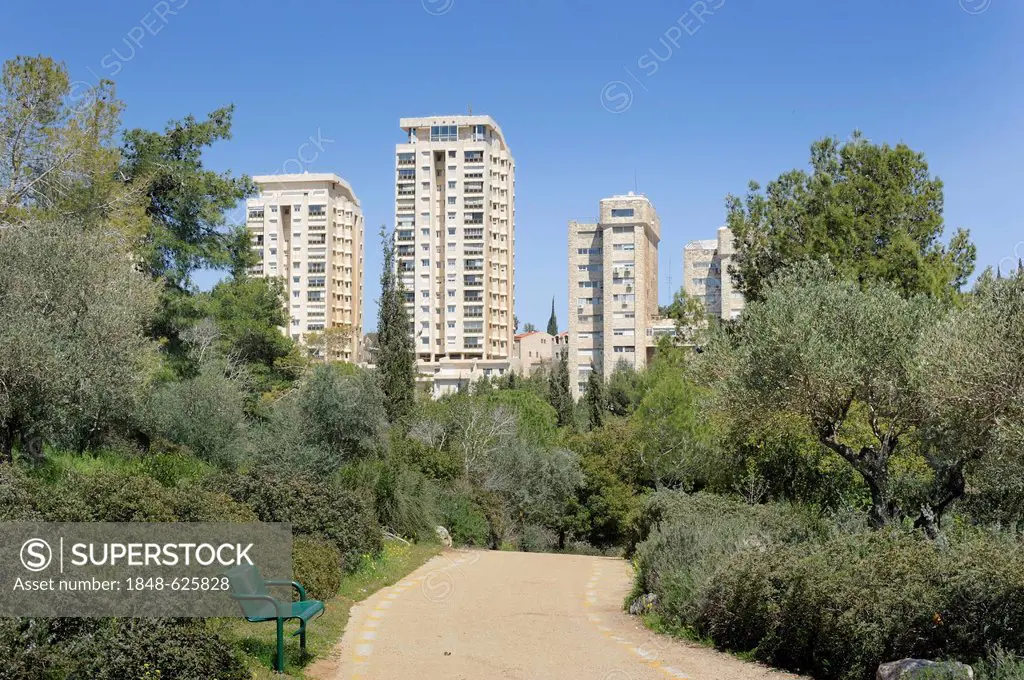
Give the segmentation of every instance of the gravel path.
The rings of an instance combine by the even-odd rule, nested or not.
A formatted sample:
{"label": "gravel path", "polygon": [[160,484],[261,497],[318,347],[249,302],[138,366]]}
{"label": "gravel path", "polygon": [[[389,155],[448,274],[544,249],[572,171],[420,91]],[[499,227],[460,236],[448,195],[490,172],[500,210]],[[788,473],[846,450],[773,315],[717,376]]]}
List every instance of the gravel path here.
{"label": "gravel path", "polygon": [[621,610],[630,586],[630,566],[620,559],[510,552],[449,551],[427,563],[404,580],[377,593],[354,607],[344,637],[334,655],[338,662],[327,677],[339,680],[460,680],[557,680],[570,679],[625,680],[688,678],[695,680],[779,680],[798,676],[770,670],[708,649],[654,634]]}

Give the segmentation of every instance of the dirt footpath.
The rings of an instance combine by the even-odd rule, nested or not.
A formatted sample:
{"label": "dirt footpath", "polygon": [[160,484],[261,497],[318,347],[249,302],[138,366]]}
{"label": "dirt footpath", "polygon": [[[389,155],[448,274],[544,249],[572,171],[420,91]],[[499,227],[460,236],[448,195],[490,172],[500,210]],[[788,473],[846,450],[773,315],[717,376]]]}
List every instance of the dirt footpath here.
{"label": "dirt footpath", "polygon": [[488,680],[492,679],[545,680],[579,679],[624,680],[687,678],[695,680],[779,680],[798,676],[770,670],[699,646],[653,634],[621,610],[630,586],[630,566],[619,559],[511,552],[451,551],[435,558],[396,585],[384,589],[354,607],[344,637],[335,653],[338,661],[333,677],[339,680]]}

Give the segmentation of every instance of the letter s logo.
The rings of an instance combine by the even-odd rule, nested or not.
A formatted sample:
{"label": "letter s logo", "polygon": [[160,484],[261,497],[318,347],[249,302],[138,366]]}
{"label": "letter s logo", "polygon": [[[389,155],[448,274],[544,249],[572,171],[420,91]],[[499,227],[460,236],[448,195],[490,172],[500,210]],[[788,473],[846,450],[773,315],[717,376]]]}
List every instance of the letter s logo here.
{"label": "letter s logo", "polygon": [[52,561],[52,551],[48,543],[42,539],[32,538],[25,542],[21,549],[20,556],[24,567],[28,570],[34,572],[44,571],[49,566]]}

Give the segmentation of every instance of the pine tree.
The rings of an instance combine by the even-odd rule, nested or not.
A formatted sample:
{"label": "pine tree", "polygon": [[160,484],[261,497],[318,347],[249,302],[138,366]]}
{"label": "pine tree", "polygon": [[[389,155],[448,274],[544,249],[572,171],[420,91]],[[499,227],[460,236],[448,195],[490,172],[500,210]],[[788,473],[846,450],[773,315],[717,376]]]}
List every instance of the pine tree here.
{"label": "pine tree", "polygon": [[585,399],[590,426],[591,430],[601,428],[603,424],[603,414],[605,407],[604,387],[602,379],[598,376],[596,371],[591,371],[588,377]]}
{"label": "pine tree", "polygon": [[385,398],[385,406],[390,422],[397,422],[409,415],[414,405],[415,395],[415,366],[414,349],[408,326],[408,318],[404,303],[404,294],[395,263],[395,249],[393,237],[382,226],[380,231],[383,259],[381,278],[381,297],[379,303],[377,372]]}
{"label": "pine tree", "polygon": [[551,314],[548,322],[547,329],[547,333],[553,336],[557,336],[559,332],[558,329],[558,324],[555,311],[555,302],[553,297],[552,299]]}

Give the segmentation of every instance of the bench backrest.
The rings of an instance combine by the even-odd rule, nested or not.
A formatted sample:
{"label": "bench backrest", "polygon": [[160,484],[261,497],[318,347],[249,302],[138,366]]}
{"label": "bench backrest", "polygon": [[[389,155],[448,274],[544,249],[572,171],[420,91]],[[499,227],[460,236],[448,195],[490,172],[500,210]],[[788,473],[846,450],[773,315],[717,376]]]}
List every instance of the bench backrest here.
{"label": "bench backrest", "polygon": [[[270,595],[269,591],[265,582],[258,569],[252,565],[238,565],[223,573],[229,579],[232,595]],[[268,605],[267,601],[243,599],[238,601],[245,616],[253,618],[258,618],[267,615]]]}

